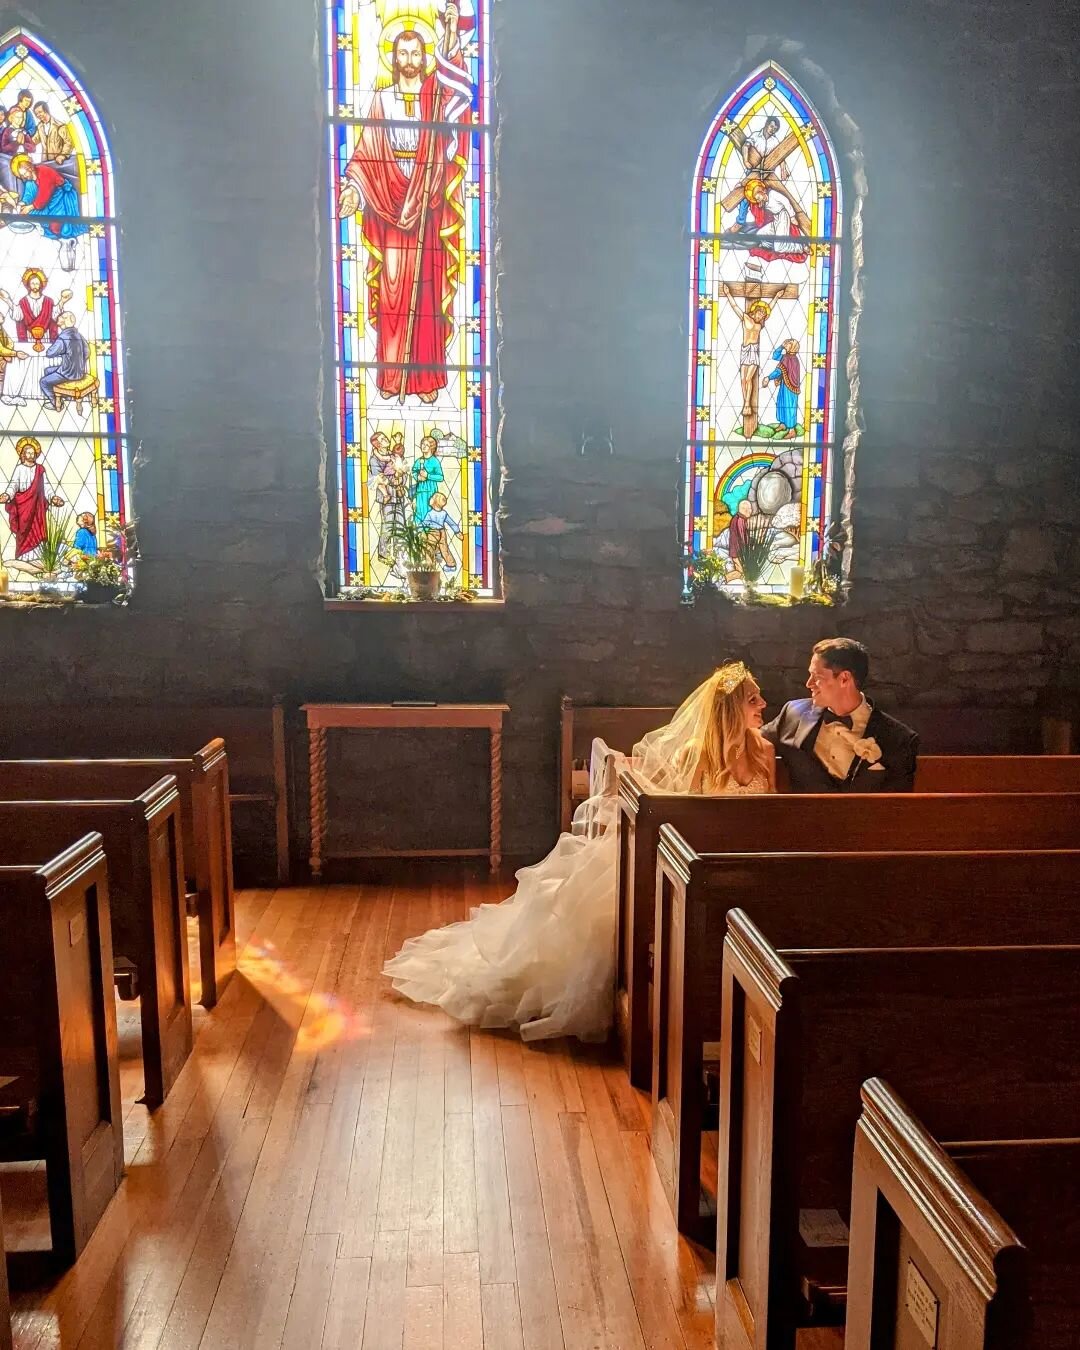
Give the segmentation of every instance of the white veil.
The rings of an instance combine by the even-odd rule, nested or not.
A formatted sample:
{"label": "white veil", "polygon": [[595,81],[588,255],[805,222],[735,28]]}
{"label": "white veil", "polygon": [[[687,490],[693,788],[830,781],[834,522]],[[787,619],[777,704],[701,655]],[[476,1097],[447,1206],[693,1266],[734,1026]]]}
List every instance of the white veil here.
{"label": "white veil", "polygon": [[730,662],[719,668],[684,700],[668,723],[648,733],[634,746],[630,756],[614,751],[600,738],[593,741],[590,763],[590,796],[574,811],[572,833],[592,836],[614,826],[617,814],[617,783],[619,769],[629,767],[654,790],[675,793],[690,792],[702,746],[718,694],[729,694],[751,674],[742,662]]}
{"label": "white veil", "polygon": [[[591,766],[591,795],[575,812],[572,833],[563,833],[545,859],[516,873],[518,888],[506,901],[474,908],[469,919],[410,939],[384,969],[398,991],[415,1001],[434,1003],[462,1022],[487,1027],[518,1026],[525,1041],[571,1034],[583,1040],[604,1040],[612,1021],[615,966],[617,769],[628,761],[597,740]],[[669,792],[689,792],[717,695],[733,692],[750,673],[741,663],[729,663],[715,672],[687,698],[667,724],[646,734],[635,746],[629,763],[653,788]]]}

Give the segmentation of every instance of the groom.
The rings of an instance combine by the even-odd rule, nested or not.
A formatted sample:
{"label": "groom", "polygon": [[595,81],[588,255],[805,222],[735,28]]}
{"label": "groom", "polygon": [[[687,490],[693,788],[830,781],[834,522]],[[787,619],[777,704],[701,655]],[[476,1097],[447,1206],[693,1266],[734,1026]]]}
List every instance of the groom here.
{"label": "groom", "polygon": [[813,649],[806,686],[812,697],[788,702],[762,732],[787,767],[792,790],[797,793],[855,792],[913,792],[918,740],[913,730],[874,707],[862,693],[869,674],[869,655],[864,645],[850,638],[833,638],[818,642]]}

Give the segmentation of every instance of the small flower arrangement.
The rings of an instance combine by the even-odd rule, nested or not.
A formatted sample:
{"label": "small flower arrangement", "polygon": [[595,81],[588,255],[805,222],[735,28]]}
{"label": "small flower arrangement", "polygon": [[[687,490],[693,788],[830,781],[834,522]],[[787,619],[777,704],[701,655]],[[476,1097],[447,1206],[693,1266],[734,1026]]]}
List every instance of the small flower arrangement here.
{"label": "small flower arrangement", "polygon": [[65,558],[65,567],[72,579],[82,586],[81,599],[87,604],[106,604],[118,599],[126,590],[122,568],[115,558],[107,554],[93,555],[70,549]]}
{"label": "small flower arrangement", "polygon": [[114,587],[120,587],[122,583],[122,574],[119,564],[111,557],[99,555],[91,555],[70,549],[65,560],[70,569],[74,580],[86,584]]}

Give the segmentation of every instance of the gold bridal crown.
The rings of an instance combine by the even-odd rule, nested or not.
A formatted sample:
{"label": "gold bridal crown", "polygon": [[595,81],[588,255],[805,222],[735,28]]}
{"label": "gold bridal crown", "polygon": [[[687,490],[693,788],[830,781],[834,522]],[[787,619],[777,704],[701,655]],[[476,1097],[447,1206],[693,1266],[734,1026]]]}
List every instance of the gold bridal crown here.
{"label": "gold bridal crown", "polygon": [[718,687],[725,695],[729,695],[741,686],[744,681],[751,677],[751,673],[744,663],[740,661],[724,665],[717,671]]}

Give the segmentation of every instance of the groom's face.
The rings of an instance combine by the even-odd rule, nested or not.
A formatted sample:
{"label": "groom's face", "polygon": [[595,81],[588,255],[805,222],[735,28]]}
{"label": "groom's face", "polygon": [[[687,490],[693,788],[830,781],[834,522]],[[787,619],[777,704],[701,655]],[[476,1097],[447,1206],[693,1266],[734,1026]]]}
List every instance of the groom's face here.
{"label": "groom's face", "polygon": [[850,702],[852,677],[849,672],[833,672],[819,655],[815,654],[811,659],[806,686],[810,693],[813,704],[817,708],[834,710]]}

